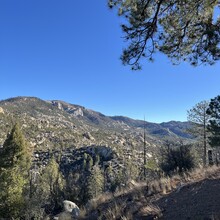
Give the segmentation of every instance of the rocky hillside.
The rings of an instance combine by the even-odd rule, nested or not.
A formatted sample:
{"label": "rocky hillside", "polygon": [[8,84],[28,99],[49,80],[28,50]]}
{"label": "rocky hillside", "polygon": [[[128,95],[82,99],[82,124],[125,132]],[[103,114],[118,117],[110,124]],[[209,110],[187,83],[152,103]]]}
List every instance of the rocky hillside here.
{"label": "rocky hillside", "polygon": [[82,148],[89,150],[92,146],[101,146],[112,150],[117,154],[121,153],[129,158],[131,154],[136,155],[138,161],[138,155],[142,155],[143,145],[143,132],[145,127],[146,135],[147,154],[148,158],[156,158],[159,147],[163,144],[163,140],[167,138],[174,140],[178,140],[182,138],[190,141],[190,137],[185,131],[189,125],[187,122],[171,122],[159,124],[136,120],[121,116],[109,117],[97,112],[78,105],[70,104],[63,101],[54,100],[52,101],[46,101],[33,97],[18,97],[0,101],[0,145],[2,145],[14,122],[18,121],[22,127],[24,133],[37,156],[43,152],[65,150],[68,152],[74,150]]}

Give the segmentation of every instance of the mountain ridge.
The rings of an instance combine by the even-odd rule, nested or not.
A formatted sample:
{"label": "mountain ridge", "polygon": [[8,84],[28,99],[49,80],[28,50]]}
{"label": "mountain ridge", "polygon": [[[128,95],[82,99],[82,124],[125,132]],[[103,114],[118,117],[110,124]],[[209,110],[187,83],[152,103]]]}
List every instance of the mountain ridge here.
{"label": "mountain ridge", "polygon": [[[149,135],[165,137],[163,136],[169,136],[185,138],[192,138],[184,131],[190,126],[189,122],[169,121],[170,122],[154,123],[130,118],[126,116],[107,116],[97,111],[91,110],[79,105],[73,104],[60,100],[47,100],[45,101],[39,98],[35,97],[19,96],[0,101],[0,106],[4,111],[4,106],[10,103],[15,103],[14,109],[13,111],[21,114],[27,111],[33,115],[39,114],[41,110],[38,106],[44,105],[45,112],[46,110],[49,115],[48,111],[55,114],[67,113],[67,114],[84,121],[85,123],[89,123],[93,126],[97,126],[112,129],[122,128],[124,130],[132,128],[139,129],[145,129]],[[27,106],[26,108],[23,106]],[[6,111],[7,113],[7,106]],[[17,111],[14,110],[17,109]]]}

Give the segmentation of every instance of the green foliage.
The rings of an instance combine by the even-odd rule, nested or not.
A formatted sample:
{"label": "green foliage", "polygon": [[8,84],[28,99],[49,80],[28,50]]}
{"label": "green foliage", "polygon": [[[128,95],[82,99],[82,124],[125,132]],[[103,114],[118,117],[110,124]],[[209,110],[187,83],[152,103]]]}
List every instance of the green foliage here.
{"label": "green foliage", "polygon": [[84,153],[83,160],[83,170],[85,170],[87,165],[87,155],[88,154]]}
{"label": "green foliage", "polygon": [[207,114],[207,110],[209,106],[209,102],[207,101],[202,101],[194,106],[194,107],[187,112],[188,114],[187,118],[190,123],[191,121],[191,125],[192,125],[189,131],[192,134],[197,137],[197,138],[199,142],[202,141],[203,143],[203,163],[204,167],[206,165],[207,155],[207,131],[208,133],[207,126],[209,122],[210,118],[211,117]]}
{"label": "green foliage", "polygon": [[111,182],[111,186],[110,191],[113,192],[114,192],[123,185],[125,185],[126,181],[125,181],[127,178],[126,179],[125,174],[124,170],[120,169],[119,169],[118,173],[115,174],[113,180]]}
{"label": "green foliage", "polygon": [[20,166],[20,169],[28,169],[29,164],[30,160],[29,162],[30,157],[29,157],[27,149],[27,145],[24,137],[20,129],[18,124],[15,124],[8,136],[3,145],[3,150],[1,151],[0,166],[1,167],[6,169],[18,165]]}
{"label": "green foliage", "polygon": [[39,185],[40,189],[39,189],[43,198],[45,204],[49,204],[47,208],[49,213],[53,212],[55,210],[60,208],[61,207],[61,203],[63,200],[63,191],[65,186],[65,182],[63,177],[59,169],[59,165],[54,158],[52,158],[49,163],[43,171],[41,176]]}
{"label": "green foliage", "polygon": [[126,182],[126,180],[131,179],[136,180],[138,178],[139,174],[139,168],[134,162],[132,159],[127,159],[124,163],[126,168],[124,172],[124,182]]}
{"label": "green foliage", "polygon": [[14,218],[16,219],[21,216],[22,211],[24,210],[25,204],[25,198],[24,200],[25,192],[24,194],[25,187],[27,183],[26,179],[19,173],[19,170],[16,166],[15,168],[11,168],[6,170],[1,171],[0,179],[1,177],[0,184],[1,191],[0,194],[0,216],[4,217],[5,218]]}
{"label": "green foliage", "polygon": [[100,161],[100,157],[97,153],[95,159],[95,164],[99,165]]}
{"label": "green foliage", "polygon": [[87,190],[88,198],[91,199],[96,197],[102,193],[104,189],[104,177],[99,167],[98,166],[94,166],[91,171],[90,175],[88,176],[87,183]]}
{"label": "green foliage", "polygon": [[179,146],[174,146],[164,150],[164,152],[163,159],[161,164],[161,168],[166,174],[170,174],[175,171],[181,173],[185,171],[190,170],[195,167],[195,164],[194,157],[191,152],[191,146],[189,145],[181,145]]}
{"label": "green foliage", "polygon": [[158,165],[155,159],[153,158],[151,158],[147,160],[146,168],[150,170],[154,171],[158,170]]}
{"label": "green foliage", "polygon": [[87,165],[87,170],[91,171],[91,170],[93,166],[93,159],[88,153],[87,158],[87,163],[86,161]]}
{"label": "green foliage", "polygon": [[220,96],[218,96],[210,100],[209,108],[207,110],[207,114],[210,115],[211,119],[209,122],[208,129],[210,131],[211,135],[209,138],[209,143],[212,147],[216,147],[220,146]]}
{"label": "green foliage", "polygon": [[187,117],[188,121],[192,123],[191,132],[193,135],[202,137],[203,139],[204,135],[204,132],[206,132],[206,127],[210,119],[210,117],[207,113],[207,110],[209,106],[209,101],[202,101],[198,103],[192,108],[188,111],[187,112]]}
{"label": "green foliage", "polygon": [[0,195],[0,216],[4,218],[13,219],[18,219],[23,213],[25,206],[25,198],[28,187],[27,188],[28,180],[28,174],[30,163],[29,157],[27,149],[27,144],[20,129],[17,123],[12,129],[4,143],[3,148],[1,153],[0,168],[0,186],[1,190]]}
{"label": "green foliage", "polygon": [[140,69],[140,59],[143,58],[153,61],[153,55],[156,51],[160,51],[167,55],[171,59],[174,64],[178,63],[182,60],[190,62],[193,65],[197,65],[200,63],[205,63],[212,64],[220,58],[220,47],[219,49],[220,35],[219,27],[220,25],[220,18],[214,20],[214,9],[220,5],[218,1],[205,0],[195,1],[188,0],[184,1],[166,1],[162,0],[154,1],[144,0],[140,1],[132,0],[108,0],[110,8],[117,8],[119,16],[123,16],[125,22],[122,26],[125,40],[129,42],[121,57],[123,64],[127,64],[132,66],[132,69]]}

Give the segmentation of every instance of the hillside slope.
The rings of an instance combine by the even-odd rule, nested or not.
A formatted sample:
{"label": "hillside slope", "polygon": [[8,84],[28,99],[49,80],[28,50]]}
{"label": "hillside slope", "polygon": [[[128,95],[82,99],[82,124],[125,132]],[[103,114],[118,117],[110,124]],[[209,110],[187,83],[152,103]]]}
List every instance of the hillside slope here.
{"label": "hillside slope", "polygon": [[115,146],[127,146],[134,145],[135,149],[142,145],[143,139],[143,129],[145,126],[148,145],[160,145],[162,139],[169,137],[174,139],[183,138],[189,138],[188,134],[185,131],[189,124],[185,122],[172,122],[176,124],[171,126],[171,123],[164,123],[160,124],[145,122],[140,120],[136,120],[121,116],[109,117],[95,111],[87,109],[81,106],[67,103],[63,101],[46,101],[33,97],[18,97],[0,101],[0,106],[3,112],[4,113],[0,113],[0,132],[0,144],[2,144],[14,120],[18,120],[21,124],[27,136],[36,147],[49,148],[63,144],[66,145],[73,145],[77,147],[94,144],[105,144]]}
{"label": "hillside slope", "polygon": [[103,198],[98,199],[93,203],[96,203],[95,208],[91,208],[81,219],[87,219],[91,220],[99,218],[105,220],[121,219],[132,220],[151,220],[155,219],[168,220],[186,220],[190,219],[195,220],[220,220],[220,167],[211,167],[206,169],[198,169],[185,175],[185,177],[175,176],[171,178],[165,179],[164,178],[156,181],[134,185],[129,189],[120,192],[112,197],[106,197],[105,202]]}
{"label": "hillside slope", "polygon": [[[121,161],[126,161],[138,167],[143,167],[143,133],[145,128],[146,134],[147,159],[152,159],[157,162],[157,158],[161,147],[165,139],[177,141],[180,139],[191,140],[185,132],[185,130],[189,124],[184,122],[173,122],[161,124],[151,123],[139,120],[136,120],[121,116],[110,117],[78,105],[70,104],[63,101],[54,100],[50,101],[45,101],[35,97],[16,97],[0,101],[0,143],[2,146],[7,135],[15,121],[19,122],[25,135],[34,153],[34,159],[39,165],[42,160],[47,164],[50,151],[54,154],[62,154],[63,161],[70,161],[71,164],[78,164],[82,162],[84,153],[88,153],[95,157],[94,149],[101,149],[100,156],[108,154],[109,150],[115,158],[112,162],[115,167],[122,166]],[[79,155],[78,159],[71,155]]]}

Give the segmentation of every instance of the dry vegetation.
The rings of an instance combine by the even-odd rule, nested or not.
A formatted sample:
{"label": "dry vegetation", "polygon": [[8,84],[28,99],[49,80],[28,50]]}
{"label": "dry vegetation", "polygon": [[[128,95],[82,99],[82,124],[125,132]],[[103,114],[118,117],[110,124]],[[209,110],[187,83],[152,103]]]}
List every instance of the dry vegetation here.
{"label": "dry vegetation", "polygon": [[[156,203],[156,201],[173,192],[178,193],[184,187],[188,187],[193,184],[209,179],[216,179],[220,178],[220,167],[214,166],[204,168],[197,168],[190,172],[187,172],[182,175],[175,175],[171,177],[163,177],[157,180],[149,182],[143,182],[137,183],[131,182],[130,187],[123,189],[119,191],[114,194],[105,194],[96,199],[91,201],[81,215],[81,219],[104,219],[108,220],[119,219],[129,220],[134,219],[156,219],[162,217],[163,214],[161,209]],[[216,215],[214,219],[218,219]]]}

